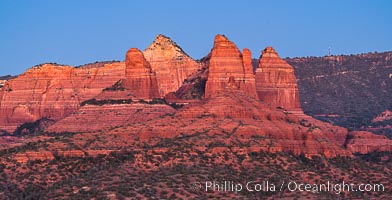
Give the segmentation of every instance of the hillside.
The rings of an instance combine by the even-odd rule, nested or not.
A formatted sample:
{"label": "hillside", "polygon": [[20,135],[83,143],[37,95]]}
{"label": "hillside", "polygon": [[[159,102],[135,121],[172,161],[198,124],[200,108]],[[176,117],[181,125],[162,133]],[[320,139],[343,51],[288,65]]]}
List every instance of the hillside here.
{"label": "hillside", "polygon": [[[294,67],[299,89],[301,105],[305,113],[310,115],[318,119],[355,130],[363,129],[385,134],[392,138],[390,128],[381,128],[391,124],[391,121],[379,122],[375,123],[371,120],[386,110],[392,108],[392,52],[384,52],[382,53],[370,53],[355,55],[349,55],[317,57],[291,58],[285,60]],[[374,126],[379,128],[374,130]]]}
{"label": "hillside", "polygon": [[[228,137],[231,142],[240,142],[228,133],[221,135],[212,135],[205,133],[198,133],[163,139],[158,138],[143,142],[139,142],[130,135],[121,133],[123,128],[112,129],[111,134],[88,133],[74,134],[58,134],[54,136],[40,136],[41,141],[29,143],[17,148],[11,148],[7,151],[0,151],[0,157],[10,157],[17,152],[22,154],[26,151],[43,155],[44,149],[51,150],[56,146],[60,146],[64,149],[73,149],[77,148],[92,149],[112,143],[127,144],[123,141],[132,141],[120,151],[111,153],[107,150],[83,151],[74,150],[74,155],[64,156],[59,149],[54,159],[36,160],[23,163],[12,160],[3,161],[0,165],[0,194],[7,199],[89,199],[94,197],[108,199],[140,198],[145,199],[242,199],[349,199],[389,199],[392,195],[389,184],[392,177],[392,159],[390,153],[373,153],[353,158],[338,157],[334,158],[316,157],[309,159],[303,156],[295,156],[283,152],[271,153],[263,151],[248,152],[233,149],[233,144],[219,143],[213,142]],[[350,192],[339,190],[312,192],[289,191],[287,187],[288,181],[293,181],[297,183],[314,183],[325,184],[329,181],[335,184],[349,183],[358,184],[383,184],[386,190],[363,192]],[[212,191],[211,187],[206,193],[204,185],[208,181],[216,181],[220,183],[227,181],[244,185],[250,181],[256,181],[255,185],[268,181],[276,187],[274,191],[264,189],[259,191],[248,191],[244,189],[237,193],[233,191]],[[253,137],[255,143],[264,139]],[[284,184],[283,190],[279,191],[280,185]],[[248,143],[242,143],[245,148]]]}

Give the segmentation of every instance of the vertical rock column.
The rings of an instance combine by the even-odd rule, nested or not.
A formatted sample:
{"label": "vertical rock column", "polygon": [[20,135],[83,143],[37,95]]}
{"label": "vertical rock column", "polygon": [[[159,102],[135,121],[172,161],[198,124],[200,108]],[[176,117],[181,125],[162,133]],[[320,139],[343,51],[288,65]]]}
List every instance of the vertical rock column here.
{"label": "vertical rock column", "polygon": [[265,102],[270,104],[273,108],[278,107],[282,107],[288,110],[297,111],[301,110],[299,98],[299,94],[295,75],[293,67],[288,64],[287,62],[280,58],[277,52],[271,47],[266,47],[262,52],[260,58],[258,67],[256,71],[256,88],[259,99]]}
{"label": "vertical rock column", "polygon": [[125,75],[126,77],[124,81],[124,87],[130,90],[132,94],[140,98],[147,99],[157,98],[160,97],[158,90],[157,80],[155,75],[156,74],[152,72],[150,64],[146,60],[143,55],[143,54],[139,49],[135,48],[131,48],[126,55],[126,62]]}
{"label": "vertical rock column", "polygon": [[206,85],[205,97],[209,97],[213,96],[220,90],[227,88],[237,89],[241,90],[248,95],[252,97],[257,97],[255,86],[255,81],[254,76],[252,71],[251,58],[251,54],[248,49],[244,49],[244,57],[241,53],[235,44],[222,35],[217,35],[214,40],[214,45],[209,56],[210,56],[209,65],[209,72],[208,79]]}

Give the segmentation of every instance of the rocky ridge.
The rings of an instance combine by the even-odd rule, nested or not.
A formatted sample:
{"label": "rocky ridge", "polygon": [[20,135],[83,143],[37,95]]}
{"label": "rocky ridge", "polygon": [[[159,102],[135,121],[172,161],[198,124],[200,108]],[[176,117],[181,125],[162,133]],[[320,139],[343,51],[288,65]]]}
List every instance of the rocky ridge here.
{"label": "rocky ridge", "polygon": [[[392,171],[391,140],[363,131],[354,131],[317,120],[293,110],[298,109],[295,95],[296,87],[291,68],[277,58],[270,48],[261,58],[273,57],[269,65],[262,65],[261,73],[269,72],[255,78],[249,66],[250,51],[244,49],[242,53],[233,48],[233,43],[224,38],[228,48],[213,48],[217,57],[210,55],[202,59],[199,64],[201,68],[191,73],[177,91],[165,93],[163,98],[151,98],[158,94],[159,84],[153,83],[154,75],[160,72],[154,70],[138,49],[130,49],[117,72],[122,76],[105,75],[111,81],[94,83],[94,91],[87,94],[79,93],[85,98],[79,100],[76,108],[69,109],[69,114],[58,120],[44,118],[19,126],[18,136],[8,134],[0,136],[0,195],[7,199],[54,199],[58,198],[77,199],[103,198],[112,199],[124,199],[128,198],[143,199],[261,199],[265,198],[304,199],[390,199],[392,193],[389,187]],[[385,191],[379,192],[293,192],[286,189],[280,191],[238,192],[205,191],[196,189],[192,183],[203,183],[207,180],[230,180],[240,183],[244,180],[269,181],[279,186],[287,181],[315,183],[326,180],[336,183],[376,183],[385,185]],[[32,78],[21,75],[22,79],[16,78],[10,81],[12,90],[0,90],[0,112],[7,113],[3,106],[13,109],[12,99],[4,100],[11,97],[26,102],[35,102],[23,94],[33,95],[42,107],[56,106],[61,110],[65,105],[54,101],[47,104],[39,98],[44,94],[29,85],[22,85],[22,81],[28,81]],[[57,77],[62,77],[61,85],[65,85],[68,76],[49,76],[51,67],[47,67],[38,82],[49,83],[55,82]],[[84,66],[84,70],[107,70],[107,63]],[[257,84],[260,90],[272,91],[275,98],[269,99],[256,93]],[[209,95],[205,95],[206,83],[211,80],[209,87]],[[84,86],[82,81],[78,81],[76,86],[67,88],[79,88]],[[90,74],[86,72],[82,77],[88,81]],[[78,71],[71,67],[61,66],[70,71]],[[212,65],[215,73],[208,73]],[[30,110],[36,105],[26,105]],[[8,94],[18,91],[19,95]],[[158,83],[159,77],[155,76]]]}
{"label": "rocky ridge", "polygon": [[376,117],[373,120],[372,118],[372,122],[380,122],[390,120],[392,120],[392,112],[390,110],[386,109],[385,111],[381,113]]}
{"label": "rocky ridge", "polygon": [[31,122],[46,117],[55,120],[62,119],[80,107],[80,103],[92,98],[100,93],[103,89],[112,85],[118,80],[125,77],[125,63],[121,62],[116,62],[109,64],[105,64],[104,67],[96,68],[74,68],[70,66],[61,66],[53,64],[45,64],[31,68],[17,77],[6,82],[3,88],[0,89],[0,129],[11,132],[15,130],[17,126],[27,122]]}
{"label": "rocky ridge", "polygon": [[[291,154],[309,157],[320,155],[328,157],[343,156],[351,156],[355,153],[367,153],[373,151],[389,151],[392,145],[391,140],[364,132],[350,132],[346,129],[322,122],[300,113],[299,96],[293,68],[279,57],[277,53],[271,46],[263,50],[255,76],[252,69],[251,52],[245,48],[241,54],[235,44],[222,35],[216,35],[211,53],[201,60],[197,70],[188,73],[183,84],[174,92],[162,93],[162,88],[167,92],[171,86],[163,84],[168,79],[162,79],[157,75],[178,67],[175,62],[155,62],[156,66],[165,66],[163,72],[148,61],[153,57],[155,50],[150,48],[148,53],[132,48],[127,52],[125,62],[109,64],[98,68],[73,68],[69,66],[55,66],[45,65],[33,69],[8,82],[0,94],[2,100],[0,105],[3,112],[20,113],[15,124],[39,119],[43,117],[48,117],[57,122],[47,128],[47,131],[60,133],[68,131],[83,133],[100,131],[103,135],[112,133],[112,128],[118,132],[129,133],[145,142],[153,138],[174,138],[184,134],[193,137],[198,137],[199,133],[204,133],[208,136],[219,135],[227,135],[227,146],[235,147],[247,144],[243,151],[285,152]],[[94,90],[89,93],[77,93],[77,101],[67,100],[64,96],[48,95],[44,92],[38,92],[34,89],[46,84],[50,88],[66,85],[66,92],[56,92],[71,96],[67,90],[78,91],[65,83],[74,81],[73,75],[79,70],[88,72],[79,79],[86,80],[91,79],[91,72],[95,72],[94,80],[102,80],[97,83],[93,82]],[[175,48],[181,59],[177,59],[169,51],[168,59],[180,60],[187,56],[182,50],[166,37],[158,35],[156,41],[167,42],[162,48]],[[5,101],[13,91],[8,88],[16,88],[16,94],[24,94],[22,86],[35,97],[18,96],[26,105],[19,103],[15,106],[13,100]],[[30,73],[37,77],[39,84],[31,90],[29,85],[15,84],[19,81],[31,80]],[[198,143],[201,149],[211,141],[203,136]],[[50,112],[38,110],[43,106],[54,106],[57,110]],[[166,104],[179,103],[188,105],[176,110]],[[118,149],[117,144],[110,146],[105,142],[101,148],[112,150]],[[48,96],[57,100],[47,105],[42,103]],[[110,76],[106,73],[108,69],[115,70],[118,76]],[[81,81],[76,86],[86,88]],[[70,78],[62,70],[69,72]],[[8,117],[3,124],[8,124]],[[158,98],[164,94],[165,99]],[[23,113],[32,114],[26,117]],[[97,121],[96,116],[102,118]],[[257,137],[257,142],[252,140]]]}

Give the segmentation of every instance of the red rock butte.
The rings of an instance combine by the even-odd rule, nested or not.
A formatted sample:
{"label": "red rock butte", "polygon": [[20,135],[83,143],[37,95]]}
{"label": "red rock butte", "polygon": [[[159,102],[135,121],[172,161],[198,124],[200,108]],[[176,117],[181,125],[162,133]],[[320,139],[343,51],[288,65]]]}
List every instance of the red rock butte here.
{"label": "red rock butte", "polygon": [[251,61],[251,53],[249,49],[244,49],[242,54],[234,43],[230,41],[223,35],[217,35],[214,40],[214,44],[212,49],[210,53],[207,57],[209,60],[208,68],[209,68],[208,80],[206,84],[205,97],[211,97],[217,94],[218,91],[222,90],[230,85],[231,88],[235,88],[241,90],[249,96],[256,98],[257,96],[256,91],[255,80],[252,68]]}
{"label": "red rock butte", "polygon": [[152,70],[156,73],[159,89],[159,93],[161,97],[165,96],[168,93],[177,91],[183,83],[186,78],[200,68],[200,65],[196,62],[188,55],[173,41],[169,37],[159,34],[155,39],[150,45],[149,47],[145,49],[143,53],[146,59],[151,65]]}
{"label": "red rock butte", "polygon": [[125,80],[123,84],[125,88],[129,89],[134,96],[144,99],[149,99],[156,98],[160,97],[158,90],[157,78],[156,77],[155,72],[153,72],[150,65],[146,60],[143,54],[138,48],[132,48],[127,52],[126,57]]}
{"label": "red rock butte", "polygon": [[273,108],[277,107],[281,107],[288,110],[301,110],[298,88],[295,76],[293,67],[288,64],[287,62],[280,58],[277,52],[271,47],[266,47],[262,52],[260,58],[258,67],[256,70],[256,88],[259,99],[270,104]]}

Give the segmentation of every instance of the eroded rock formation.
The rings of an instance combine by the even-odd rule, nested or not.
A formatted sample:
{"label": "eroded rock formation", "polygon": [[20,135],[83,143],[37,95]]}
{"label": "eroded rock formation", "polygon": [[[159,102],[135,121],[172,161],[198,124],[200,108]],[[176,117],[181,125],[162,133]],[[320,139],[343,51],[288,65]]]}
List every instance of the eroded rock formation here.
{"label": "eroded rock formation", "polygon": [[146,60],[143,55],[141,51],[135,48],[131,48],[126,55],[126,60],[125,79],[123,84],[125,88],[129,89],[133,95],[140,98],[147,99],[158,98],[159,96],[157,81],[156,75],[152,70],[150,64]]}
{"label": "eroded rock formation", "polygon": [[214,44],[213,48],[208,56],[209,62],[209,73],[205,91],[205,97],[210,97],[215,95],[219,91],[227,87],[229,83],[229,80],[231,80],[230,85],[231,88],[235,88],[243,91],[249,96],[256,98],[255,80],[254,77],[251,62],[251,54],[248,49],[244,49],[244,54],[243,56],[235,44],[227,39],[224,35],[217,35],[214,40]]}
{"label": "eroded rock formation", "polygon": [[[295,115],[286,113],[282,110],[276,109],[271,109],[267,104],[248,96],[239,90],[234,90],[230,88],[225,88],[212,97],[187,106],[176,112],[174,116],[168,116],[146,122],[142,125],[134,124],[136,125],[126,127],[127,132],[137,133],[138,136],[147,140],[152,137],[165,138],[170,138],[185,134],[199,139],[194,139],[193,146],[203,149],[208,147],[223,152],[229,148],[234,151],[253,152],[258,152],[262,151],[271,152],[285,152],[297,155],[303,154],[308,157],[316,155],[324,155],[328,157],[333,157],[338,155],[345,156],[352,155],[344,147],[348,133],[347,129],[339,127],[313,119],[306,120],[306,123]],[[219,144],[220,150],[213,145],[214,143]],[[158,127],[157,124],[164,124],[164,127]]]}
{"label": "eroded rock formation", "polygon": [[76,68],[69,66],[62,66],[51,64],[46,64],[28,69],[26,72],[13,79],[6,82],[0,93],[0,129],[12,132],[20,124],[37,120],[46,117],[55,120],[60,120],[80,107],[80,103],[93,97],[100,93],[103,89],[112,85],[117,81],[125,77],[125,63],[121,62],[114,62],[98,68]]}
{"label": "eroded rock formation", "polygon": [[156,73],[159,89],[159,93],[161,98],[170,92],[175,92],[183,83],[186,78],[200,68],[199,64],[197,63],[188,55],[173,41],[169,37],[159,34],[152,43],[143,53],[146,59],[151,65],[152,70]]}
{"label": "eroded rock formation", "polygon": [[349,134],[349,135],[346,142],[346,147],[350,152],[355,153],[366,154],[370,152],[383,151],[392,151],[392,140],[389,140],[386,136],[380,135],[376,135],[372,133],[364,131],[354,131]]}
{"label": "eroded rock formation", "polygon": [[[52,132],[82,132],[86,134],[75,134],[74,142],[84,141],[86,136],[113,137],[102,143],[98,140],[91,148],[104,149],[106,153],[124,148],[132,148],[152,140],[171,139],[176,138],[201,151],[210,151],[214,153],[222,151],[244,152],[244,156],[250,152],[285,152],[296,155],[303,154],[308,157],[322,155],[327,157],[342,156],[353,156],[353,153],[367,153],[373,151],[391,151],[392,142],[384,137],[365,132],[350,132],[344,128],[325,123],[304,115],[300,115],[292,111],[301,110],[296,81],[293,68],[280,58],[272,46],[263,50],[255,78],[251,63],[251,52],[245,48],[241,54],[236,45],[222,35],[216,35],[211,53],[198,64],[189,57],[173,42],[165,36],[159,35],[156,40],[144,53],[134,47],[127,52],[125,62],[109,63],[99,67],[92,65],[88,67],[75,68],[68,66],[59,66],[47,64],[30,69],[23,74],[5,83],[4,87],[0,89],[0,129],[13,130],[17,125],[46,117],[51,120],[46,130]],[[32,154],[21,154],[17,158],[23,162],[31,158],[44,159],[52,159],[50,155]],[[83,151],[73,152],[75,147],[71,146],[63,152],[78,156],[84,155]],[[187,104],[182,108],[172,105],[175,109],[158,97],[164,96],[171,103]],[[53,147],[58,148],[64,142],[60,139]],[[24,134],[29,132],[21,129]]]}
{"label": "eroded rock formation", "polygon": [[137,123],[157,118],[165,114],[170,114],[174,112],[174,109],[169,106],[163,104],[153,105],[136,103],[134,104],[116,104],[94,105],[85,105],[67,117],[59,121],[47,129],[47,131],[54,132],[90,132],[104,130],[115,127],[124,126],[130,124]]}
{"label": "eroded rock formation", "polygon": [[271,47],[266,47],[262,52],[260,58],[258,67],[256,71],[256,88],[259,99],[265,102],[270,104],[272,108],[280,107],[284,108],[288,110],[300,110],[301,106],[300,107],[299,94],[298,89],[293,67],[279,57],[278,53]]}

